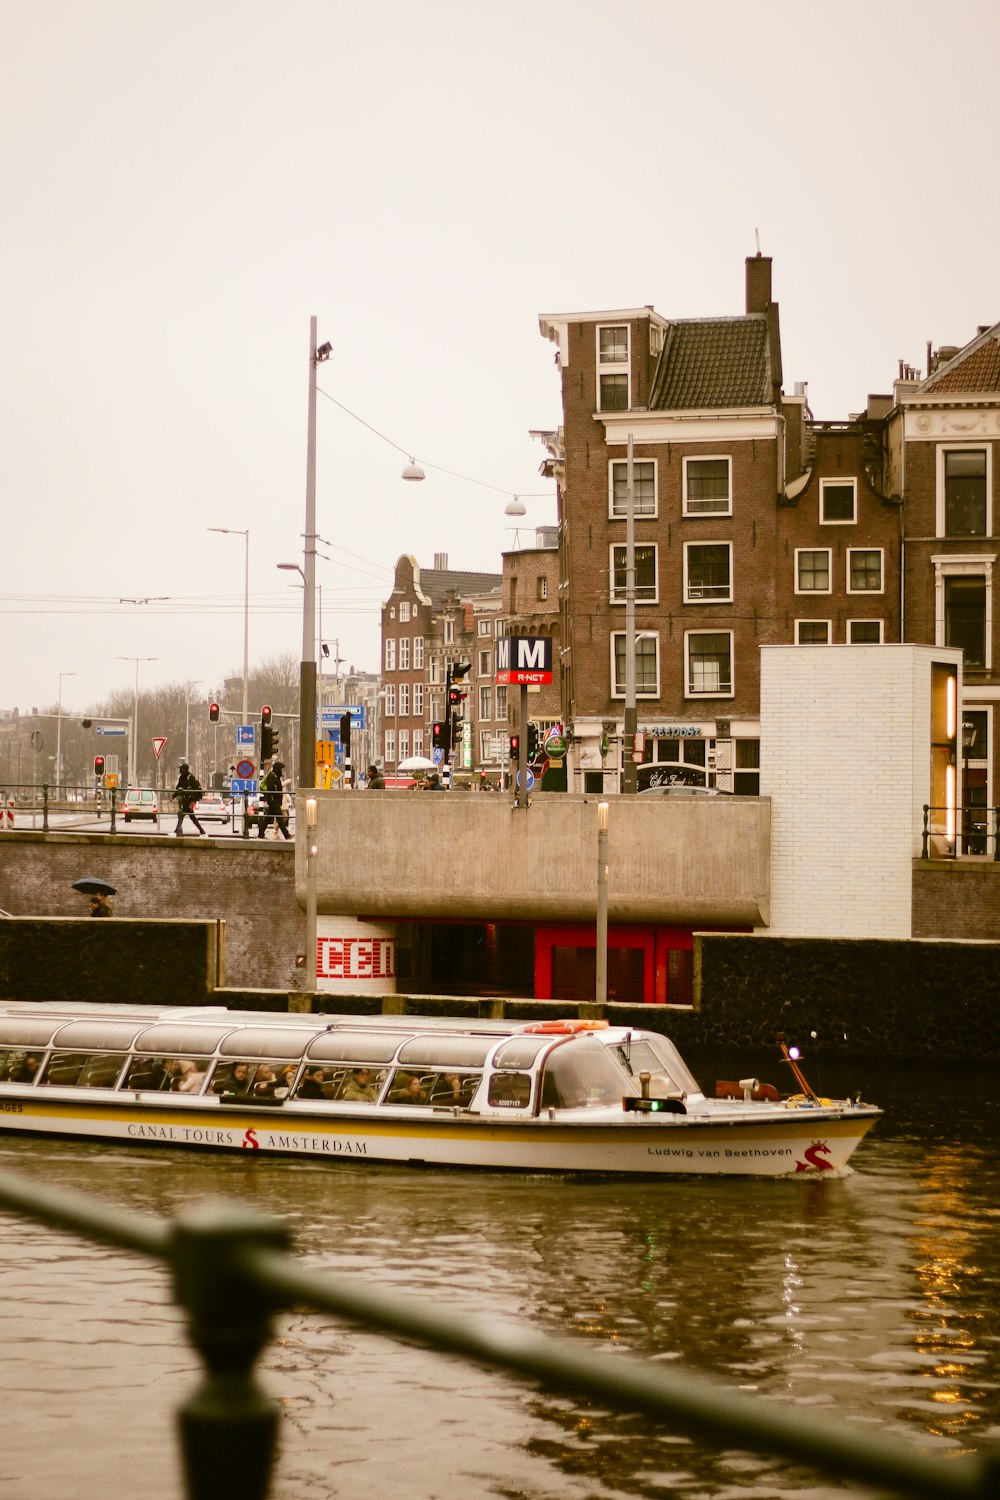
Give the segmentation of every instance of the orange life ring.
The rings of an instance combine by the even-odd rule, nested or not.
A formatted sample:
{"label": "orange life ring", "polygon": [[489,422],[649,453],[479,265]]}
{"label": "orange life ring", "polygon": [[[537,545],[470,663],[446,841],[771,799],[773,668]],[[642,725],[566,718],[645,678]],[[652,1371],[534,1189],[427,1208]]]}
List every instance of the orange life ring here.
{"label": "orange life ring", "polygon": [[608,1020],[555,1020],[533,1023],[529,1024],[521,1028],[524,1033],[533,1034],[569,1034],[586,1031],[606,1029],[609,1025]]}

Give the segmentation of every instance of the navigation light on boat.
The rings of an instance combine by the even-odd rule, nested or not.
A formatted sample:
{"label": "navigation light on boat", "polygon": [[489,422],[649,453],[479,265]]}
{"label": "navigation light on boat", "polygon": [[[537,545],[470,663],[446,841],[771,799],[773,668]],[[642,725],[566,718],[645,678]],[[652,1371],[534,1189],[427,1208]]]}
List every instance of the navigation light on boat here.
{"label": "navigation light on boat", "polygon": [[623,1111],[631,1112],[687,1114],[686,1106],[680,1099],[656,1098],[627,1096],[622,1099]]}

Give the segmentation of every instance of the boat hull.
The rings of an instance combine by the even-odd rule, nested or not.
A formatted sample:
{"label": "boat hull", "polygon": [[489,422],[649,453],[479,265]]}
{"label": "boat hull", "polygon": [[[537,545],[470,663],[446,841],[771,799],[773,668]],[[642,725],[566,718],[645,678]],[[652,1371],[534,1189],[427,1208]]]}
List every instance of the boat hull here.
{"label": "boat hull", "polygon": [[482,1120],[464,1113],[390,1114],[363,1107],[315,1110],[291,1101],[282,1107],[228,1106],[208,1097],[174,1102],[88,1091],[87,1097],[62,1098],[10,1085],[0,1099],[0,1130],[47,1136],[83,1138],[121,1144],[249,1152],[262,1156],[303,1157],[332,1161],[496,1170],[655,1176],[694,1175],[823,1177],[842,1170],[879,1115],[875,1107],[762,1107],[753,1119],[714,1114],[707,1103],[705,1118],[689,1115],[640,1115],[604,1113],[592,1122],[558,1119]]}

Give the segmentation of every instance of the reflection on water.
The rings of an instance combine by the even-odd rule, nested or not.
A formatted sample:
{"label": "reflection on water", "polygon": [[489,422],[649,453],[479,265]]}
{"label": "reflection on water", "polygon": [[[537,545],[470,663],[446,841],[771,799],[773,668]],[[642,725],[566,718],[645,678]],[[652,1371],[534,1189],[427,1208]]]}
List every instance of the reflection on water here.
{"label": "reflection on water", "polygon": [[[1000,1438],[1000,1383],[997,1105],[982,1079],[910,1072],[861,1082],[888,1112],[855,1158],[856,1171],[837,1180],[594,1182],[267,1161],[0,1139],[0,1168],[87,1190],[142,1212],[168,1213],[208,1195],[236,1196],[286,1218],[302,1254],[313,1264],[442,1301],[456,1311],[513,1315],[540,1330],[710,1374],[733,1387],[904,1435],[929,1447],[965,1451]],[[792,1465],[733,1452],[718,1455],[676,1433],[346,1327],[326,1316],[295,1311],[282,1316],[261,1372],[285,1411],[284,1438],[275,1493],[280,1500],[373,1493],[481,1497],[745,1496],[835,1493]],[[0,1478],[5,1496],[71,1500],[130,1483],[149,1500],[181,1494],[172,1428],[174,1407],[193,1385],[197,1371],[158,1267],[6,1218],[0,1243]]]}

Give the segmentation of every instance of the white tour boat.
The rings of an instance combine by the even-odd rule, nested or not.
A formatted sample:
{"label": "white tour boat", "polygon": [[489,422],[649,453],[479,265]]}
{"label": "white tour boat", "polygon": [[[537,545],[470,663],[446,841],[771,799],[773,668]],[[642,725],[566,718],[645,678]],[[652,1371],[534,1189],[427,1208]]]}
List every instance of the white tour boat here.
{"label": "white tour boat", "polygon": [[148,1007],[0,1004],[0,1129],[36,1134],[396,1164],[612,1174],[821,1175],[842,1169],[882,1111],[857,1099],[820,1099],[809,1088],[790,1049],[778,1039],[801,1092],[785,1098],[750,1078],[728,1088],[729,1097],[706,1097],[671,1041],[657,1032],[575,1020],[522,1024],[440,1018],[327,1016]]}

